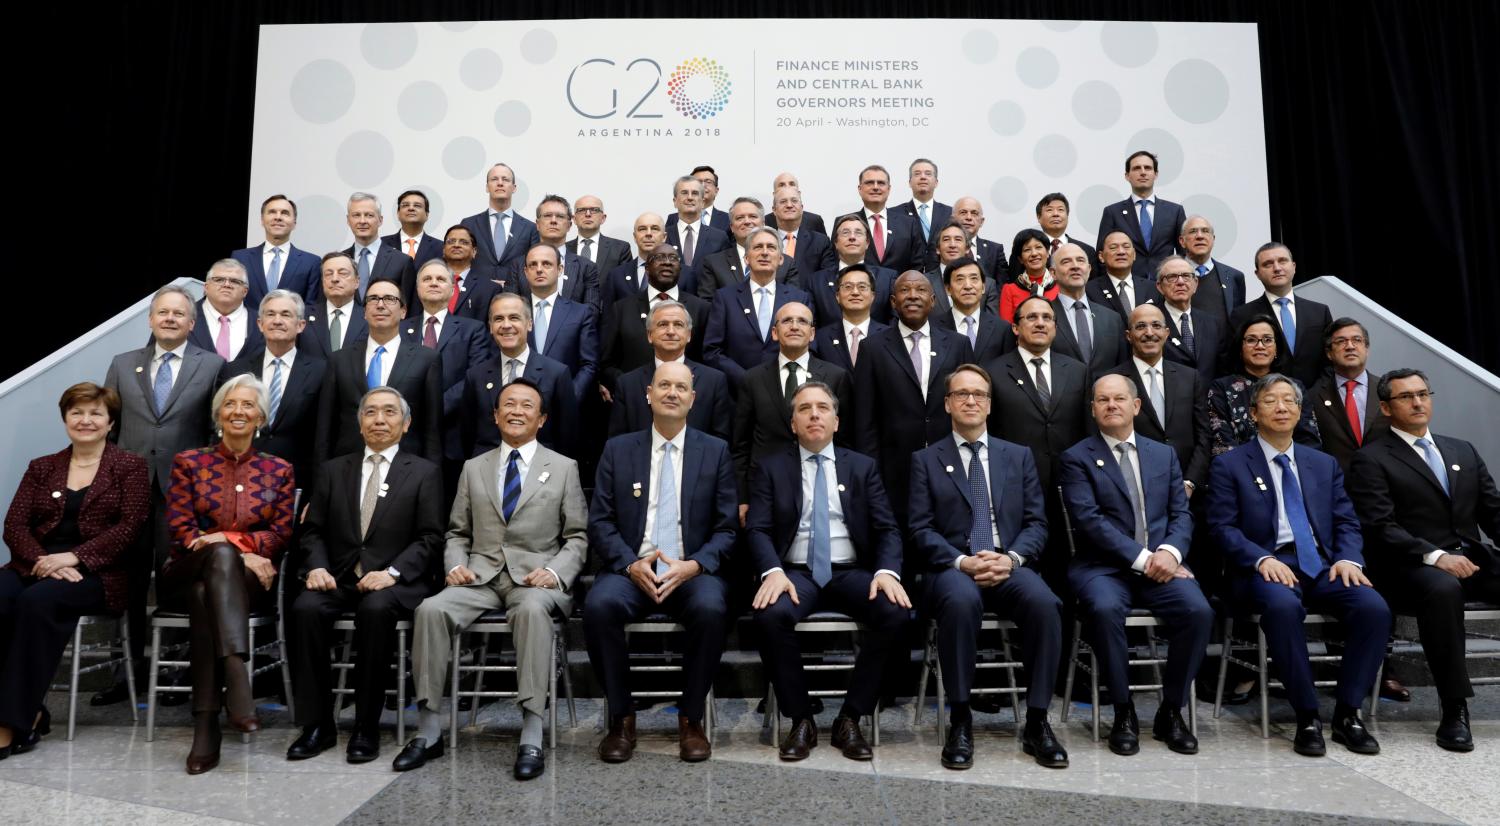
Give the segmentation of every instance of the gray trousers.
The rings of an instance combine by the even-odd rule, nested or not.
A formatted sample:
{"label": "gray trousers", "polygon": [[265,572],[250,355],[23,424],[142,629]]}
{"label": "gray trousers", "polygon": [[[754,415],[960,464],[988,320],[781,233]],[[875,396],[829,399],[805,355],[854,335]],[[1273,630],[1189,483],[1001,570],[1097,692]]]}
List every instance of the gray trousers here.
{"label": "gray trousers", "polygon": [[504,607],[512,630],[517,654],[519,706],[539,715],[544,713],[552,676],[547,673],[553,644],[553,616],[567,617],[571,610],[571,594],[557,589],[544,589],[517,585],[504,569],[488,582],[464,586],[449,586],[420,603],[415,613],[412,664],[418,704],[434,711],[439,709],[449,672],[453,637],[486,611]]}

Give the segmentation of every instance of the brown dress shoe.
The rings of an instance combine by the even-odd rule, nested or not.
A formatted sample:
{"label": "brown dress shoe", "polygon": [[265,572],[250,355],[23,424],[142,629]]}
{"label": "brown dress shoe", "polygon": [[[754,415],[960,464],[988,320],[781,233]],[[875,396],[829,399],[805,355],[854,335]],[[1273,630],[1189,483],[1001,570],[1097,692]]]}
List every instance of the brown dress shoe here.
{"label": "brown dress shoe", "polygon": [[703,729],[701,722],[691,720],[684,716],[679,715],[679,754],[681,759],[686,762],[698,762],[706,760],[711,756],[712,749]]}
{"label": "brown dress shoe", "polygon": [[608,763],[622,763],[631,759],[636,743],[636,718],[634,714],[627,714],[612,718],[608,732],[599,745],[599,753],[602,760]]}
{"label": "brown dress shoe", "polygon": [[815,722],[810,718],[802,718],[794,721],[790,729],[779,747],[779,758],[784,761],[797,761],[805,759],[809,756],[811,749],[817,745],[817,730]]}
{"label": "brown dress shoe", "polygon": [[836,748],[840,749],[843,756],[851,760],[866,761],[873,759],[873,751],[861,732],[858,721],[850,717],[840,716],[835,719],[831,733],[830,742]]}
{"label": "brown dress shoe", "polygon": [[1411,701],[1411,693],[1400,681],[1392,677],[1388,677],[1382,680],[1380,691],[1381,698],[1403,703]]}

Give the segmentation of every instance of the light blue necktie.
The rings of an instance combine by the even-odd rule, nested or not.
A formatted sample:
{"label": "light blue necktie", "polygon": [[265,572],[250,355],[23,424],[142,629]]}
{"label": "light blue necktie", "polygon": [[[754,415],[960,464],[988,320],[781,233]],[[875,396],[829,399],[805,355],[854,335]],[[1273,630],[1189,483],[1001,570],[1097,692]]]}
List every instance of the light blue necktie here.
{"label": "light blue necktie", "polygon": [[544,299],[537,302],[534,328],[537,352],[544,354],[549,322],[548,300]]}
{"label": "light blue necktie", "polygon": [[1274,458],[1280,469],[1283,505],[1293,534],[1297,557],[1298,568],[1309,577],[1316,577],[1323,567],[1307,514],[1301,489],[1295,473],[1291,469],[1290,459],[1284,452]]}
{"label": "light blue necktie", "polygon": [[924,237],[930,237],[931,233],[931,227],[929,211],[929,205],[922,203],[919,207],[919,216],[924,232]]}
{"label": "light blue necktie", "polygon": [[364,247],[360,252],[358,266],[358,290],[359,296],[363,301],[370,280],[369,247]]}
{"label": "light blue necktie", "polygon": [[[678,533],[679,507],[672,461],[672,457],[675,446],[670,442],[663,444],[657,487],[656,519],[653,528],[652,544],[666,556],[673,559],[681,559]],[[658,561],[655,568],[657,574],[664,574],[667,569],[665,564]]]}
{"label": "light blue necktie", "polygon": [[1151,214],[1149,206],[1151,202],[1148,200],[1142,200],[1138,202],[1140,214],[1140,224],[1142,236],[1146,250],[1150,250],[1152,239],[1152,235],[1153,227]]}
{"label": "light blue necktie", "polygon": [[270,269],[266,275],[267,288],[269,292],[277,289],[281,272],[281,251],[278,246],[272,249],[273,255],[273,259]]}
{"label": "light blue necktie", "polygon": [[1295,324],[1290,308],[1291,299],[1283,297],[1277,299],[1275,303],[1279,306],[1279,312],[1282,329],[1289,348],[1295,350],[1296,333]]}
{"label": "light blue necktie", "polygon": [[508,240],[508,233],[506,227],[506,222],[509,216],[505,211],[497,214],[494,227],[493,239],[496,261],[503,259],[504,253]]}
{"label": "light blue necktie", "polygon": [[975,320],[973,316],[965,316],[964,320],[966,327],[966,335],[972,347],[977,347],[977,328]]}
{"label": "light blue necktie", "polygon": [[1445,493],[1451,495],[1445,469],[1431,441],[1425,437],[1417,439],[1415,443],[1423,452],[1427,465],[1433,473]]}
{"label": "light blue necktie", "polygon": [[176,357],[174,353],[165,353],[162,357],[160,366],[156,374],[153,388],[157,412],[159,416],[164,410],[170,395],[173,384],[173,377],[171,363]]}
{"label": "light blue necktie", "polygon": [[269,389],[269,407],[267,424],[273,423],[282,397],[283,387],[283,361],[277,357],[273,362],[273,369]]}
{"label": "light blue necktie", "polygon": [[756,289],[759,295],[757,311],[759,332],[763,341],[768,339],[771,322],[772,309],[768,288],[760,287]]}
{"label": "light blue necktie", "polygon": [[372,390],[382,385],[381,379],[382,357],[386,351],[385,346],[381,345],[376,348],[367,371],[367,389]]}
{"label": "light blue necktie", "polygon": [[811,520],[811,551],[809,563],[814,583],[821,587],[826,586],[831,579],[831,544],[830,509],[825,470],[826,456],[816,454],[808,458],[816,465]]}

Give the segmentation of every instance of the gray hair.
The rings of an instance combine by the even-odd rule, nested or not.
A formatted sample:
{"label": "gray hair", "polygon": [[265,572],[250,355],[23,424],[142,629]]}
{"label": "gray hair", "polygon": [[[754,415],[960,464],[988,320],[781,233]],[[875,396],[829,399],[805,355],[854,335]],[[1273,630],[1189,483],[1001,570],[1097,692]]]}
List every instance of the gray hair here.
{"label": "gray hair", "polygon": [[1294,379],[1281,373],[1271,372],[1255,381],[1251,388],[1250,401],[1252,407],[1257,406],[1261,395],[1274,385],[1280,383],[1286,384],[1293,389],[1295,402],[1301,408],[1304,396],[1302,385]]}
{"label": "gray hair", "polygon": [[1191,272],[1195,272],[1198,265],[1183,255],[1173,254],[1162,259],[1156,267],[1156,281],[1160,282],[1162,275],[1162,271],[1168,263],[1175,262],[1180,262],[1188,265]]}
{"label": "gray hair", "polygon": [[694,183],[699,185],[701,194],[702,188],[702,181],[691,175],[685,175],[679,177],[674,183],[672,189],[672,196],[676,198],[678,185],[684,183]]}
{"label": "gray hair", "polygon": [[1111,378],[1118,378],[1124,381],[1131,399],[1135,399],[1139,398],[1139,393],[1137,385],[1131,377],[1118,373],[1110,373],[1099,377],[1094,381],[1091,390],[1091,401],[1094,394],[1097,394],[1097,388],[1100,383]]}
{"label": "gray hair", "polygon": [[153,295],[150,303],[153,307],[159,298],[169,294],[174,294],[179,295],[186,299],[190,307],[196,306],[197,298],[186,288],[176,284],[167,284],[157,290]]}
{"label": "gray hair", "polygon": [[934,178],[938,177],[938,167],[932,160],[925,158],[918,158],[909,163],[908,174],[909,179],[917,164],[927,164],[933,167]]}
{"label": "gray hair", "polygon": [[215,261],[205,275],[205,281],[211,276],[215,270],[225,269],[237,272],[245,281],[248,287],[248,272],[242,263],[232,258],[225,258]]}
{"label": "gray hair", "polygon": [[258,314],[265,314],[267,303],[273,300],[285,300],[293,302],[298,320],[305,320],[305,301],[301,295],[292,291],[278,288],[267,293],[262,299],[258,308]]}
{"label": "gray hair", "polygon": [[387,393],[396,395],[405,421],[410,422],[412,418],[411,408],[408,402],[397,389],[389,386],[379,386],[368,391],[362,396],[356,409],[356,420],[358,421],[367,402],[371,396],[381,393]]}
{"label": "gray hair", "polygon": [[419,279],[423,271],[431,267],[436,266],[441,267],[448,275],[451,282],[453,275],[452,269],[446,263],[442,257],[430,259],[422,264],[417,270],[416,274]]}
{"label": "gray hair", "polygon": [[771,228],[763,224],[752,231],[746,236],[746,249],[756,236],[763,233],[771,235],[777,246],[779,253],[781,246],[781,239],[777,232]]}
{"label": "gray hair", "polygon": [[219,422],[218,412],[222,407],[229,393],[241,387],[250,389],[255,393],[257,406],[261,419],[261,427],[269,423],[269,402],[266,387],[257,377],[250,373],[243,373],[229,379],[213,395],[211,405],[211,417],[213,421],[215,434],[222,436],[222,426]]}
{"label": "gray hair", "polygon": [[371,201],[375,203],[377,214],[383,215],[383,209],[379,197],[373,194],[361,191],[356,191],[349,196],[346,206],[352,206],[354,203],[362,201]]}
{"label": "gray hair", "polygon": [[652,307],[648,315],[647,324],[648,329],[654,323],[656,315],[664,309],[673,308],[681,310],[686,318],[686,328],[690,334],[693,328],[693,322],[692,315],[684,303],[675,300],[667,299],[658,302]]}

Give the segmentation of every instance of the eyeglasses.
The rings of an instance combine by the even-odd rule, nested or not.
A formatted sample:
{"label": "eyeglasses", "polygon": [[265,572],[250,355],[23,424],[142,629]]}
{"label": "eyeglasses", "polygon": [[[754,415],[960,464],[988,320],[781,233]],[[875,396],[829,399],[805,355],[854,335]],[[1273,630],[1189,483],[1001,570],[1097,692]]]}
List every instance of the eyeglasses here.
{"label": "eyeglasses", "polygon": [[1187,282],[1196,277],[1191,273],[1176,273],[1174,274],[1163,274],[1158,277],[1158,281],[1171,282],[1178,281]]}
{"label": "eyeglasses", "polygon": [[991,399],[991,393],[987,391],[978,391],[961,390],[957,391],[951,391],[946,394],[948,398],[954,399],[961,402],[974,401],[983,402]]}
{"label": "eyeglasses", "polygon": [[211,276],[207,279],[207,283],[217,286],[231,285],[240,286],[246,286],[247,282],[243,280],[222,276]]}
{"label": "eyeglasses", "polygon": [[1269,348],[1275,346],[1275,336],[1263,336],[1261,337],[1246,337],[1242,339],[1243,343],[1253,348]]}
{"label": "eyeglasses", "polygon": [[452,239],[448,239],[445,243],[446,245],[461,246],[474,246],[473,242],[469,240],[461,238],[454,238]]}
{"label": "eyeglasses", "polygon": [[1335,338],[1330,341],[1330,345],[1335,348],[1341,348],[1348,345],[1362,346],[1367,343],[1365,338],[1361,336],[1353,336],[1349,337],[1341,337]]}
{"label": "eyeglasses", "polygon": [[1408,404],[1414,401],[1428,402],[1436,393],[1425,390],[1400,394],[1391,397],[1388,402],[1400,402],[1404,404]]}
{"label": "eyeglasses", "polygon": [[861,228],[841,228],[836,233],[836,237],[844,238],[865,237],[867,233]]}
{"label": "eyeglasses", "polygon": [[838,287],[840,291],[856,294],[867,294],[873,292],[872,288],[868,284],[853,282],[845,282]]}
{"label": "eyeglasses", "polygon": [[1205,236],[1213,236],[1213,229],[1206,227],[1197,227],[1190,229],[1184,230],[1182,234],[1189,236],[1196,236],[1200,235]]}
{"label": "eyeglasses", "polygon": [[1148,330],[1155,331],[1162,331],[1166,329],[1166,325],[1161,322],[1154,321],[1150,322],[1139,322],[1133,325],[1131,329],[1137,332],[1143,332]]}
{"label": "eyeglasses", "polygon": [[777,326],[800,327],[807,327],[811,328],[813,326],[811,320],[801,317],[788,317],[777,320]]}
{"label": "eyeglasses", "polygon": [[1045,321],[1050,323],[1054,321],[1054,314],[1050,313],[1030,313],[1023,316],[1017,316],[1015,320],[1018,322],[1029,322]]}
{"label": "eyeglasses", "polygon": [[396,307],[402,305],[402,298],[399,296],[391,296],[377,295],[373,296],[367,295],[366,300],[367,305]]}
{"label": "eyeglasses", "polygon": [[577,207],[574,214],[585,215],[603,214],[603,207]]}

